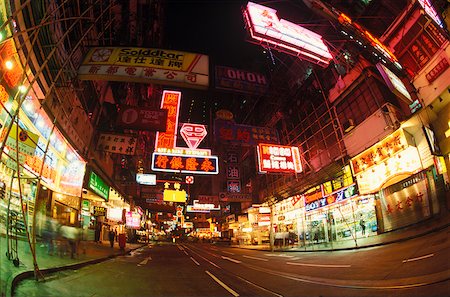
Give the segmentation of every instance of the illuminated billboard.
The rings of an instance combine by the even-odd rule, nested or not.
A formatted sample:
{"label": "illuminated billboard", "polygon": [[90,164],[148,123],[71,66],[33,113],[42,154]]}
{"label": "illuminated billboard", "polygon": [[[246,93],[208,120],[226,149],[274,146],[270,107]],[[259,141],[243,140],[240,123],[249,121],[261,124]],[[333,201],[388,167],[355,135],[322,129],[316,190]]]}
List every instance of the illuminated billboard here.
{"label": "illuminated billboard", "polygon": [[276,10],[262,5],[256,4],[249,1],[243,13],[245,22],[251,38],[262,44],[267,45],[277,50],[283,51],[290,54],[317,64],[326,67],[333,58],[328,48],[323,41],[322,36],[291,22],[278,18]]}
{"label": "illuminated billboard", "polygon": [[188,173],[197,174],[218,174],[218,156],[207,156],[187,155],[183,155],[164,153],[154,152],[152,155],[152,171],[173,172],[178,172],[184,174]]}
{"label": "illuminated billboard", "polygon": [[258,165],[259,173],[297,173],[302,172],[302,169],[298,147],[284,146],[272,144],[258,144],[257,149],[258,161]]}
{"label": "illuminated billboard", "polygon": [[163,193],[163,200],[167,202],[178,202],[182,203],[186,202],[187,195],[185,190],[173,190],[165,189]]}
{"label": "illuminated billboard", "polygon": [[183,87],[202,89],[206,89],[209,85],[209,57],[201,54],[183,52],[171,50],[150,48],[118,47],[95,47],[90,49],[78,71],[78,77],[82,80],[95,80],[124,81],[146,83],[153,83]]}
{"label": "illuminated billboard", "polygon": [[178,118],[181,96],[181,92],[175,91],[164,90],[163,92],[161,104],[161,109],[165,109],[168,111],[165,132],[157,132],[156,135],[155,149],[162,148],[174,148],[176,144],[176,131],[178,124]]}
{"label": "illuminated billboard", "polygon": [[136,176],[136,181],[138,184],[147,185],[156,185],[156,175],[154,174],[149,174],[137,173]]}

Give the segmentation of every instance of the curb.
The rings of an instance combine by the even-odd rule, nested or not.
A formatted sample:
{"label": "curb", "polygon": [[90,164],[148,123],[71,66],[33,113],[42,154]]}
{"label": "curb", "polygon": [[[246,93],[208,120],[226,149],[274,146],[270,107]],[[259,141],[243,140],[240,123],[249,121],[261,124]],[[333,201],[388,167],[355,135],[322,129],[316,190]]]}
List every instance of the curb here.
{"label": "curb", "polygon": [[[397,243],[413,239],[424,236],[431,233],[438,232],[446,228],[450,227],[450,223],[447,223],[433,229],[419,233],[413,235],[407,236],[393,240],[388,240],[381,242],[358,246],[340,248],[330,249],[303,250],[281,249],[274,249],[273,253],[274,252],[326,252],[335,251],[354,250],[376,247],[390,244]],[[245,249],[258,251],[271,252],[270,247],[266,248],[248,248],[244,246],[236,246],[230,245],[228,247]]]}
{"label": "curb", "polygon": [[[59,266],[45,269],[40,269],[41,272],[46,273],[52,273],[65,270],[76,269],[89,265],[96,264],[116,257],[125,255],[130,253],[133,251],[143,247],[144,245],[138,247],[110,255],[103,257],[71,264],[63,266]],[[14,296],[14,290],[18,283],[24,280],[29,278],[34,277],[34,271],[28,270],[30,271],[25,271],[18,274],[13,277],[11,284],[6,286],[6,293],[5,297],[10,297]]]}

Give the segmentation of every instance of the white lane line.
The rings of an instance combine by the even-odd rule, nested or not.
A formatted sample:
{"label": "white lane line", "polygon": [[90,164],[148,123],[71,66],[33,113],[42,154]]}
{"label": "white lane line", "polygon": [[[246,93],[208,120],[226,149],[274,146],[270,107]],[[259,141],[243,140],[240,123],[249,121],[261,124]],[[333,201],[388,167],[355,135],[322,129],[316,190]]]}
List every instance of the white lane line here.
{"label": "white lane line", "polygon": [[147,264],[149,260],[152,260],[151,256],[150,256],[146,258],[138,264],[138,266],[145,265]]}
{"label": "white lane line", "polygon": [[269,261],[268,259],[256,257],[251,256],[243,255],[243,257],[257,260],[264,261]]}
{"label": "white lane line", "polygon": [[185,249],[181,246],[179,245],[178,245],[177,244],[178,249],[183,250]]}
{"label": "white lane line", "polygon": [[222,259],[225,259],[235,263],[241,263],[243,262],[232,258],[231,258],[224,256],[222,256]]}
{"label": "white lane line", "polygon": [[184,249],[183,252],[187,255],[189,255]]}
{"label": "white lane line", "polygon": [[341,264],[343,265],[335,264],[314,264],[306,263],[290,262],[286,262],[286,264],[291,265],[305,266],[316,267],[334,268],[347,268],[351,267],[351,265]]}
{"label": "white lane line", "polygon": [[198,266],[200,266],[199,262],[198,262],[192,257],[189,258]]}
{"label": "white lane line", "polygon": [[231,255],[236,255],[234,253],[226,251],[222,251],[222,253],[225,253]]}
{"label": "white lane line", "polygon": [[234,296],[237,297],[239,296],[239,294],[225,284],[216,277],[211,273],[208,271],[204,271],[219,284],[224,288],[230,293]]}
{"label": "white lane line", "polygon": [[424,259],[429,258],[434,256],[434,253],[426,255],[420,257],[412,258],[407,259],[402,261],[403,263],[410,262],[411,262]]}
{"label": "white lane line", "polygon": [[237,275],[234,276],[236,277],[247,283],[256,287],[262,290],[270,293],[274,295],[279,297],[283,297],[283,295],[277,293],[267,289],[254,283],[249,281],[244,278],[241,277]]}
{"label": "white lane line", "polygon": [[212,265],[220,269],[221,269],[221,267],[210,261],[209,260],[198,253],[194,251],[194,250],[187,247],[185,248],[189,249],[192,252],[196,254],[201,258],[208,262]]}

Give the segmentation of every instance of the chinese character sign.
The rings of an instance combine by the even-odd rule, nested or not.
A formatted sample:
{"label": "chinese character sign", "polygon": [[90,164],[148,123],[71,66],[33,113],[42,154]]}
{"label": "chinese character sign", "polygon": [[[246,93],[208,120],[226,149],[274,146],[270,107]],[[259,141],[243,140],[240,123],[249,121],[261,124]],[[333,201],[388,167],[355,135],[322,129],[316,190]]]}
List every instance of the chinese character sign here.
{"label": "chinese character sign", "polygon": [[118,154],[129,155],[134,155],[137,141],[137,138],[132,136],[126,135],[113,134],[101,133],[97,143],[97,150],[101,151],[105,151]]}
{"label": "chinese character sign", "polygon": [[278,134],[276,130],[271,128],[243,125],[238,125],[230,121],[216,120],[214,124],[214,129],[215,137],[216,141],[221,143],[228,144],[234,144],[246,146],[253,146],[259,143],[279,143],[279,139]]}
{"label": "chinese character sign", "polygon": [[171,154],[154,152],[152,155],[152,171],[173,172],[187,173],[206,174],[218,174],[218,160],[217,156],[206,156],[184,155]]}
{"label": "chinese character sign", "polygon": [[165,109],[168,111],[166,128],[165,132],[157,132],[156,137],[155,149],[160,148],[174,148],[176,144],[176,131],[178,124],[178,118],[181,96],[181,92],[164,90],[163,93],[161,105],[161,109]]}
{"label": "chinese character sign", "polygon": [[299,151],[297,147],[285,146],[270,144],[260,144],[257,146],[258,162],[259,172],[262,173],[272,172],[273,173],[297,173],[302,172],[302,168],[300,159],[300,155]]}
{"label": "chinese character sign", "polygon": [[296,56],[300,56],[304,59],[318,64],[324,66],[328,65],[332,56],[321,35],[315,33],[305,28],[288,21],[278,18],[276,10],[271,8],[254,3],[248,2],[246,9],[244,11],[244,19],[251,38],[258,42],[262,42],[275,49],[285,51]]}
{"label": "chinese character sign", "polygon": [[78,71],[79,79],[85,80],[132,81],[130,82],[154,83],[202,89],[209,87],[209,57],[205,55],[161,49],[145,48],[103,47],[93,47],[87,54],[83,62]]}

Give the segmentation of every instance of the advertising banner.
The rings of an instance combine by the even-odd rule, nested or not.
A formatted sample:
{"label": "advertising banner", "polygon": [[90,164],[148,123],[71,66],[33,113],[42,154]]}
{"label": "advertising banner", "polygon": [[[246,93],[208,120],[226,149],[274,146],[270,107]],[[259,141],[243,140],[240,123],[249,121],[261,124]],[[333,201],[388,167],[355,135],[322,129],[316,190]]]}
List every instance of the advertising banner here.
{"label": "advertising banner", "polygon": [[297,173],[302,172],[302,167],[298,147],[284,146],[280,145],[266,144],[258,144],[257,149],[258,161],[258,165],[259,173],[265,173],[269,172],[276,173]]}
{"label": "advertising banner", "polygon": [[137,137],[132,136],[128,135],[119,134],[101,133],[97,143],[96,149],[100,151],[106,151],[112,153],[120,154],[125,155],[134,155],[136,147],[137,141]]}
{"label": "advertising banner", "polygon": [[247,71],[224,66],[215,66],[215,87],[218,89],[230,90],[231,91],[246,93],[262,95],[266,94],[268,90],[268,81],[265,75],[255,72]]}
{"label": "advertising banner", "polygon": [[278,18],[276,10],[268,7],[251,2],[248,2],[246,9],[244,11],[244,19],[246,23],[246,27],[250,34],[250,37],[259,43],[263,43],[277,50],[280,50],[318,64],[324,67],[328,65],[332,57],[328,48],[324,42],[322,36],[291,22]]}
{"label": "advertising banner", "polygon": [[265,127],[261,127],[235,124],[234,122],[221,120],[215,120],[214,127],[215,138],[217,142],[228,144],[233,144],[247,146],[254,146],[261,142],[266,143],[279,143],[279,138],[276,129],[273,129]]}
{"label": "advertising banner", "polygon": [[208,174],[218,174],[218,156],[207,156],[185,155],[170,154],[164,153],[160,153],[154,152],[152,155],[152,171],[172,172],[185,173]]}
{"label": "advertising banner", "polygon": [[222,202],[245,202],[252,201],[252,198],[250,194],[246,193],[242,193],[226,192],[220,192],[219,195],[219,200]]}
{"label": "advertising banner", "polygon": [[165,132],[166,128],[167,116],[167,110],[163,109],[155,110],[143,107],[132,106],[128,106],[122,105],[120,109],[117,119],[117,127],[129,129],[134,130],[139,130],[156,131]]}
{"label": "advertising banner", "polygon": [[209,87],[209,57],[201,54],[183,52],[171,50],[150,48],[116,47],[95,47],[90,49],[78,71],[78,77],[82,80],[95,80],[124,81],[146,83],[152,83],[190,88],[205,89]]}

